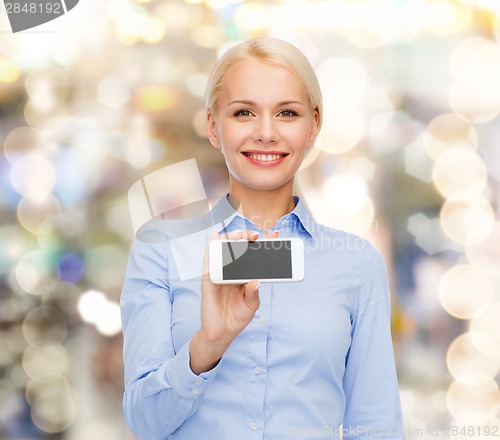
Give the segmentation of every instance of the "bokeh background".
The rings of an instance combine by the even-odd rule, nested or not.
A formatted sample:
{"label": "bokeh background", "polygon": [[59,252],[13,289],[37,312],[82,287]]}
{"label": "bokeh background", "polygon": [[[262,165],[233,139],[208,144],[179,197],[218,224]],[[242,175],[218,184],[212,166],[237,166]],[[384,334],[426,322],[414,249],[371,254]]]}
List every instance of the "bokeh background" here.
{"label": "bokeh background", "polygon": [[300,174],[301,189],[318,221],[356,232],[374,241],[384,254],[390,270],[393,299],[393,331],[407,439],[492,438],[500,436],[500,216],[500,2],[496,0],[254,0],[81,0],[77,7],[59,19],[23,33],[12,34],[3,3],[0,12],[0,439],[133,440],[120,411],[123,390],[119,298],[127,257],[134,235],[126,194],[133,183],[156,170],[195,157],[208,195],[223,194],[228,183],[224,163],[204,135],[202,96],[207,76],[218,55],[230,45],[250,37],[269,35],[289,40],[305,52],[318,73],[325,99],[325,121],[316,149],[308,158]]}

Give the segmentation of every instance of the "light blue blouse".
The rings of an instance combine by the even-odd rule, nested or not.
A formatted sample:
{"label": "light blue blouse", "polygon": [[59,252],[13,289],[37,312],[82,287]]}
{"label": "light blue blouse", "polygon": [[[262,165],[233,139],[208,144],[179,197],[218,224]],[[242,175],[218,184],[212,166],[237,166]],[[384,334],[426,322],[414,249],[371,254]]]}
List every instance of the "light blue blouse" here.
{"label": "light blue blouse", "polygon": [[212,231],[248,229],[262,231],[232,208],[224,196],[207,216],[185,220],[158,221],[141,229],[131,252],[121,299],[124,344],[125,388],[123,404],[126,421],[138,438],[146,440],[166,439],[187,440],[272,440],[315,439],[352,438],[403,439],[402,418],[390,329],[390,299],[386,269],[383,259],[373,245],[359,237],[318,224],[297,197],[295,210],[280,219],[272,230],[278,230],[282,238],[300,236],[305,242],[305,278],[302,282],[262,283],[260,287],[260,305],[253,320],[232,343],[215,368],[197,376],[189,368],[189,340],[200,327],[200,279],[205,245]]}

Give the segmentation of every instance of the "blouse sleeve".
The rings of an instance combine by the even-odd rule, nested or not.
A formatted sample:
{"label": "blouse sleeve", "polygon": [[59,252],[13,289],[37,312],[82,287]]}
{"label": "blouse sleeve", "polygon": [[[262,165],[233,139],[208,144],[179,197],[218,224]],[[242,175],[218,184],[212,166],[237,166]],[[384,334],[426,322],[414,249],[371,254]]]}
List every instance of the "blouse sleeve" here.
{"label": "blouse sleeve", "polygon": [[189,366],[189,340],[176,354],[171,335],[171,297],[168,279],[167,240],[136,240],[131,252],[126,272],[121,298],[122,323],[124,342],[125,390],[123,401],[123,407],[126,421],[130,428],[139,439],[150,440],[164,439],[196,411],[218,367],[200,375],[194,375]]}
{"label": "blouse sleeve", "polygon": [[346,408],[343,423],[343,431],[344,439],[362,438],[385,439],[403,439],[402,417],[390,327],[390,297],[386,267],[382,257],[373,246],[369,245],[365,257],[365,261],[360,280],[357,305],[354,312],[351,333],[351,346],[346,359],[346,368],[343,382],[346,399]]}

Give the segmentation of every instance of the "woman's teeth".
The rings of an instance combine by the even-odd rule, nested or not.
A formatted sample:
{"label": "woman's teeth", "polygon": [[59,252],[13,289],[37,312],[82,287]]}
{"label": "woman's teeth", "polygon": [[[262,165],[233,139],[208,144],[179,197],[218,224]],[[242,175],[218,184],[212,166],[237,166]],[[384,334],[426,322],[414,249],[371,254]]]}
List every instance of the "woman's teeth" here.
{"label": "woman's teeth", "polygon": [[273,161],[281,158],[285,156],[286,155],[272,154],[266,154],[268,155],[262,154],[247,154],[247,156],[255,160],[257,160],[263,162]]}

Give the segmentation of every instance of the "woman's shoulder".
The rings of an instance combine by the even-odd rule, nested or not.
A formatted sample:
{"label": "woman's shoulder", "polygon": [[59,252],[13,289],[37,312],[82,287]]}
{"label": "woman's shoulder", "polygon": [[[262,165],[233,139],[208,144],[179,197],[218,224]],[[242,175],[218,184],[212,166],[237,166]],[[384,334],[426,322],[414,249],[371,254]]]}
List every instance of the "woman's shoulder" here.
{"label": "woman's shoulder", "polygon": [[136,231],[136,240],[146,243],[166,243],[170,241],[189,236],[205,229],[206,225],[206,216],[170,219],[160,216],[159,216],[152,219],[143,225]]}
{"label": "woman's shoulder", "polygon": [[313,241],[325,249],[330,250],[343,251],[351,253],[360,253],[366,256],[378,252],[375,246],[370,240],[352,232],[329,226],[315,221],[312,232],[310,231],[313,238]]}

